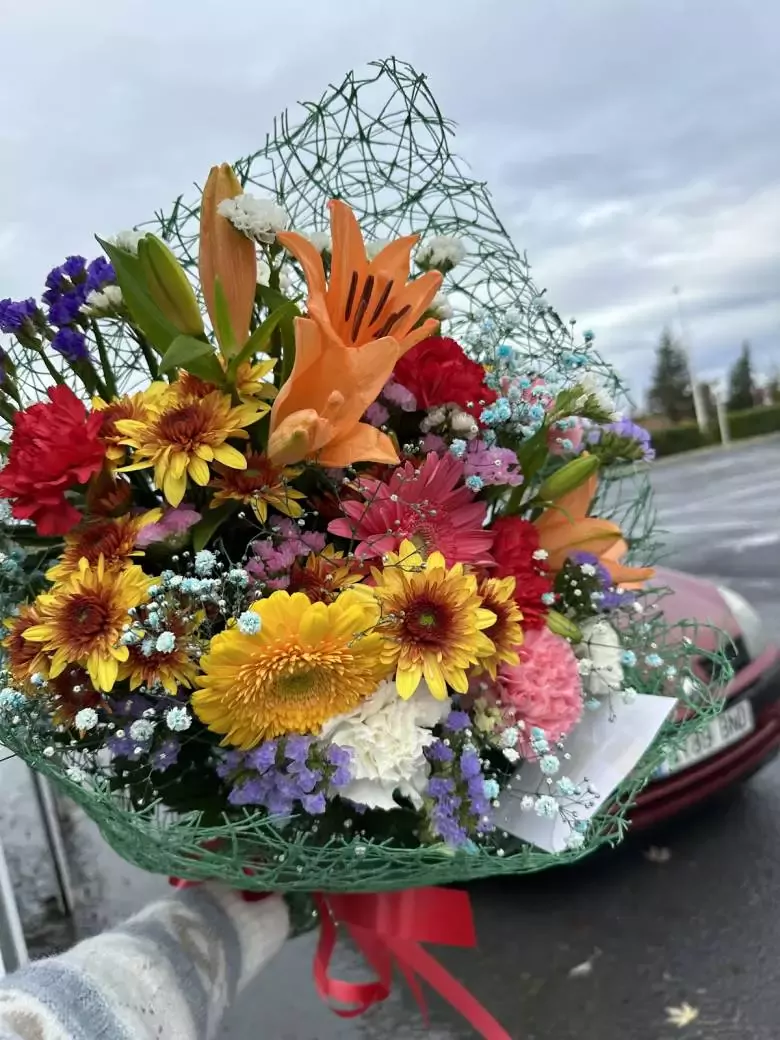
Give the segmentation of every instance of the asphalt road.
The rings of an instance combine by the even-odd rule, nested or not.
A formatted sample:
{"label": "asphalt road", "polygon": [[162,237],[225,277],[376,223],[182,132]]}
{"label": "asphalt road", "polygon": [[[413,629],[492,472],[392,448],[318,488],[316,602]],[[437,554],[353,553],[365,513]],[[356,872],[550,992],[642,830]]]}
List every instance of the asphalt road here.
{"label": "asphalt road", "polygon": [[[776,909],[780,895],[780,764],[776,762],[735,793],[688,820],[581,865],[536,876],[474,886],[472,893],[480,942],[479,953],[442,953],[441,959],[502,1022],[512,1037],[522,1040],[777,1040],[780,1017],[780,940]],[[780,637],[780,439],[713,454],[700,454],[659,464],[654,476],[661,524],[668,532],[668,564],[728,583],[755,602]],[[431,1040],[457,1040],[475,1035],[435,997],[431,999],[431,1029],[427,1032],[402,985],[386,1004],[356,1022],[336,1019],[318,1003],[309,976],[314,939],[307,937],[291,944],[237,1005],[223,1033],[224,1040],[383,1040],[427,1037]],[[77,927],[88,932],[127,913],[164,888],[164,883],[127,867],[92,839],[88,826],[79,823],[70,836],[76,849],[75,877],[82,908]],[[52,891],[43,871],[28,871],[30,851],[11,849],[14,871],[24,889],[25,914],[40,927],[41,904]],[[686,1002],[699,1012],[696,1020],[681,1029],[666,1022],[666,1009]],[[339,965],[347,972],[357,970],[348,952]],[[37,948],[57,933],[43,929]]]}

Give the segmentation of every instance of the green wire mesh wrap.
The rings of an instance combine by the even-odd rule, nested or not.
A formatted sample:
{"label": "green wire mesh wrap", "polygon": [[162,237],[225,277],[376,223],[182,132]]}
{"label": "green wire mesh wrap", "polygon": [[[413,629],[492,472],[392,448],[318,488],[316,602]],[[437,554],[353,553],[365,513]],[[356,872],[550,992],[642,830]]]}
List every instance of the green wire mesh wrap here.
{"label": "green wire mesh wrap", "polygon": [[[327,199],[341,196],[353,207],[367,239],[385,239],[405,233],[452,234],[463,238],[468,256],[446,278],[444,289],[456,313],[447,330],[485,361],[499,343],[512,343],[539,374],[559,366],[574,347],[573,327],[561,320],[532,282],[527,261],[514,247],[493,208],[488,191],[451,152],[453,126],[442,116],[424,78],[409,66],[392,60],[372,64],[361,77],[351,72],[340,86],[329,88],[318,102],[305,104],[303,121],[294,127],[286,113],[276,120],[263,148],[234,165],[247,190],[276,197],[290,214],[292,227],[305,231],[326,230]],[[195,812],[177,814],[159,804],[142,805],[125,791],[111,789],[108,771],[76,781],[59,762],[45,755],[45,737],[36,731],[35,702],[29,702],[24,720],[4,720],[0,737],[9,748],[52,779],[95,820],[107,841],[126,859],[148,870],[194,879],[217,878],[244,889],[375,891],[542,870],[580,857],[623,836],[630,803],[671,748],[718,710],[718,687],[731,677],[723,655],[699,650],[696,623],[669,631],[659,610],[664,590],[645,593],[646,612],[623,631],[639,662],[653,652],[678,671],[671,682],[663,669],[628,668],[626,681],[640,692],[675,694],[688,714],[687,722],[666,725],[658,741],[593,822],[584,849],[553,856],[503,834],[467,853],[439,846],[404,847],[349,831],[322,837],[317,829],[298,834],[272,823],[263,813],[240,809],[222,817]],[[633,556],[647,563],[656,553],[654,517],[646,468],[636,465],[609,472],[602,481],[599,514],[621,523]],[[194,270],[198,225],[198,203],[180,198],[149,227],[162,234],[190,270]],[[116,353],[119,391],[137,386],[141,367],[135,344],[117,326],[109,348]],[[47,386],[47,372],[16,347],[19,382],[30,397]],[[615,394],[623,392],[613,370],[588,348],[588,365]],[[718,677],[709,687],[700,677],[706,673]],[[720,643],[710,632],[707,646]],[[80,765],[76,752],[67,765]]]}

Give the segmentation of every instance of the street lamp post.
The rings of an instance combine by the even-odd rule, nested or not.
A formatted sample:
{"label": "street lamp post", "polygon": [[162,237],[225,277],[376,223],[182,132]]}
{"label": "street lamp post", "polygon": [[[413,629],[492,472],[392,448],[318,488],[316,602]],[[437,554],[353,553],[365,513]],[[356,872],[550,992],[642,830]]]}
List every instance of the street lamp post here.
{"label": "street lamp post", "polygon": [[691,340],[689,330],[684,318],[681,297],[681,291],[679,286],[674,286],[672,290],[677,302],[678,317],[681,331],[681,350],[685,359],[689,380],[691,385],[695,417],[700,431],[705,432],[707,428],[707,412],[700,386],[693,370],[691,359]]}

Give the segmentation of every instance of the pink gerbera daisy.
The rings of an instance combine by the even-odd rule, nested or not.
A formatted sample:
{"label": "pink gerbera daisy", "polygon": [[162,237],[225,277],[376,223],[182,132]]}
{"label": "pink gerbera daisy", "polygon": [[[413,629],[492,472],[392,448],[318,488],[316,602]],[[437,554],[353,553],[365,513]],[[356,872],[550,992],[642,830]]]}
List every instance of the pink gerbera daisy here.
{"label": "pink gerbera daisy", "polygon": [[449,567],[456,563],[490,566],[494,562],[490,554],[493,537],[492,532],[484,527],[486,508],[463,483],[464,463],[449,453],[440,458],[431,451],[420,466],[408,462],[396,469],[387,482],[365,478],[359,483],[364,501],[346,500],[340,505],[345,517],[331,522],[328,529],[333,534],[360,541],[355,551],[357,557],[365,559],[396,551],[403,540],[409,539],[425,556],[437,550],[443,555]]}

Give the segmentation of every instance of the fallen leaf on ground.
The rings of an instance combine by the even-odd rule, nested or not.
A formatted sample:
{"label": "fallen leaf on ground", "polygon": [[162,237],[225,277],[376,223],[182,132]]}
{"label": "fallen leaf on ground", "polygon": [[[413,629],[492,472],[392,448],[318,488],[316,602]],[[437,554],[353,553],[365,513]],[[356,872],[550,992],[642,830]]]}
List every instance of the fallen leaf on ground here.
{"label": "fallen leaf on ground", "polygon": [[568,978],[580,978],[588,976],[592,973],[595,960],[600,956],[601,952],[597,947],[587,960],[574,966],[568,973]]}
{"label": "fallen leaf on ground", "polygon": [[693,1007],[684,1001],[679,1007],[666,1007],[667,1019],[667,1024],[673,1025],[681,1029],[695,1021],[699,1015],[699,1010]]}
{"label": "fallen leaf on ground", "polygon": [[670,861],[671,857],[671,850],[667,847],[649,846],[644,852],[644,858],[650,862],[658,864],[664,864]]}

